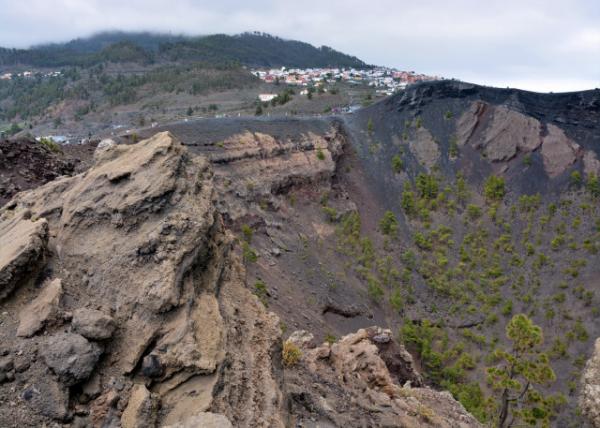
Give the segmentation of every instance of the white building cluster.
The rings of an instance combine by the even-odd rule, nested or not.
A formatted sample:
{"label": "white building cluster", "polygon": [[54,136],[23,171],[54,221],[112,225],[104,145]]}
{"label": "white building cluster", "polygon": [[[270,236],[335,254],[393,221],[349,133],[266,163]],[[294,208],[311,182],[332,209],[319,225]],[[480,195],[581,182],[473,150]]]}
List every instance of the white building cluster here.
{"label": "white building cluster", "polygon": [[377,92],[388,95],[399,89],[403,89],[409,84],[419,81],[430,80],[437,80],[437,77],[420,74],[410,71],[400,71],[395,69],[384,67],[377,67],[368,69],[340,68],[309,68],[303,69],[283,67],[279,69],[256,69],[250,71],[256,76],[268,83],[274,83],[278,82],[290,85],[309,86],[316,86],[325,83],[333,83],[341,81],[353,84],[366,84],[377,88]]}
{"label": "white building cluster", "polygon": [[51,77],[57,77],[61,75],[61,71],[53,71],[41,73],[30,71],[26,71],[18,73],[8,73],[0,74],[0,80],[11,80],[18,77],[27,78],[31,78],[35,77],[39,75],[46,78]]}

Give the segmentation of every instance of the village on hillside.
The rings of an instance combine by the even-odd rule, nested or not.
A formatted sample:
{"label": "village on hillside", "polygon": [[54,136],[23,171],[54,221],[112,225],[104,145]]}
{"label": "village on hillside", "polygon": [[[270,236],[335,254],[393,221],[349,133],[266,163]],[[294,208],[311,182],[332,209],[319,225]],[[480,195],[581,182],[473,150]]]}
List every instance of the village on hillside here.
{"label": "village on hillside", "polygon": [[401,71],[396,69],[384,67],[376,67],[368,69],[340,68],[309,68],[303,69],[282,67],[278,69],[252,69],[251,73],[267,83],[284,83],[288,85],[307,86],[318,86],[322,84],[328,84],[342,81],[351,84],[367,84],[376,88],[376,92],[381,95],[390,95],[412,83],[421,81],[440,80],[438,76],[430,76],[409,71]]}

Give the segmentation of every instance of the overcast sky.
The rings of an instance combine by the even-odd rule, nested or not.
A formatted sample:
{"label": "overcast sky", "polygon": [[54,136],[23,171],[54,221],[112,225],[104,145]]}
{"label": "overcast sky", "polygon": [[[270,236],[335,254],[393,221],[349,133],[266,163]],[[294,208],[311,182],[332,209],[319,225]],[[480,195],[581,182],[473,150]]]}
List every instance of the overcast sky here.
{"label": "overcast sky", "polygon": [[541,91],[566,91],[600,87],[600,0],[594,0],[411,0],[340,1],[306,0],[299,1],[243,0],[30,0],[24,1],[0,0],[0,46],[24,47],[37,43],[66,40],[104,30],[149,30],[186,34],[237,33],[245,31],[264,31],[281,37],[301,40],[317,45],[327,45],[356,56],[369,63],[388,66],[497,86],[508,86]]}

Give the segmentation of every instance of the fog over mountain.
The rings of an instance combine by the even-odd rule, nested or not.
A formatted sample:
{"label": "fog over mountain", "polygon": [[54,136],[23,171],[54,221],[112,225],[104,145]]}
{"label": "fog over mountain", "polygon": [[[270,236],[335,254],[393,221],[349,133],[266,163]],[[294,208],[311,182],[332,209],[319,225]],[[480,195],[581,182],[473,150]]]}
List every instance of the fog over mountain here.
{"label": "fog over mountain", "polygon": [[301,40],[317,45],[327,45],[360,58],[369,63],[386,65],[501,87],[508,86],[539,91],[564,91],[588,89],[600,86],[600,4],[590,0],[562,2],[556,0],[519,2],[515,0],[487,2],[464,0],[454,2],[450,8],[440,1],[429,1],[416,4],[384,0],[371,5],[355,1],[321,3],[311,0],[295,5],[267,0],[248,2],[232,0],[213,2],[190,0],[175,2],[166,11],[163,2],[157,0],[120,2],[111,0],[78,2],[63,0],[52,2],[33,0],[29,2],[13,2],[1,0],[0,46],[24,47],[40,43],[67,40],[105,30],[147,30],[188,34],[237,33],[249,30],[265,31],[286,38]]}

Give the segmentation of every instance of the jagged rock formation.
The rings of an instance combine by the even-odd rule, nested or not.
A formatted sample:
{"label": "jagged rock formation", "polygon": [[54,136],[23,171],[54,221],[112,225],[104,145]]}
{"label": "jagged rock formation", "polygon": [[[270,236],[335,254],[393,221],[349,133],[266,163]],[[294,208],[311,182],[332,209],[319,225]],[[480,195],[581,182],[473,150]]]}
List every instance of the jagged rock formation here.
{"label": "jagged rock formation", "polygon": [[[378,328],[368,328],[343,337],[333,344],[327,343],[315,347],[312,342],[312,334],[295,332],[288,340],[298,346],[302,353],[301,360],[286,375],[286,385],[290,393],[292,406],[292,418],[290,426],[298,425],[308,427],[326,426],[447,427],[476,427],[481,425],[448,393],[435,391],[422,386],[421,376],[416,372],[412,358],[403,346],[393,342],[391,331]],[[394,367],[402,370],[393,371]]]}
{"label": "jagged rock formation", "polygon": [[582,388],[579,399],[579,405],[583,413],[594,427],[600,427],[600,339],[596,339],[594,351],[591,357],[586,364],[581,380]]}
{"label": "jagged rock formation", "polygon": [[[240,252],[217,207],[221,195],[216,191],[228,177],[216,167],[214,172],[206,156],[194,156],[169,133],[160,133],[135,145],[103,145],[96,153],[93,167],[78,176],[64,177],[17,196],[0,211],[0,290],[2,294],[0,340],[0,426],[41,426],[53,420],[76,426],[171,427],[212,426],[283,427],[296,417],[288,403],[297,401],[298,394],[314,395],[314,386],[295,380],[288,382],[281,360],[281,329],[277,315],[267,312],[261,302],[248,291]],[[425,389],[400,387],[405,380],[420,384],[409,355],[400,348],[390,348],[389,333],[383,332],[372,337],[363,331],[329,348],[321,347],[306,353],[306,373],[329,384],[332,410],[323,415],[330,425],[359,426],[355,420],[381,422],[400,416],[408,423],[446,424],[450,426],[478,426],[450,396]],[[284,156],[290,163],[282,165],[269,161],[281,148],[266,136],[254,134],[230,141],[226,145],[242,145],[256,155],[215,159],[211,162],[239,162],[236,170],[263,177],[259,194],[268,196],[289,185],[331,176],[335,168],[334,158],[340,143],[324,137],[308,137],[307,147],[291,146]],[[349,376],[345,385],[338,384],[324,365]],[[354,414],[345,397],[350,395],[361,405]],[[359,361],[367,365],[357,371],[354,367]],[[240,207],[229,210],[233,217]],[[236,189],[238,199],[243,188]]]}

